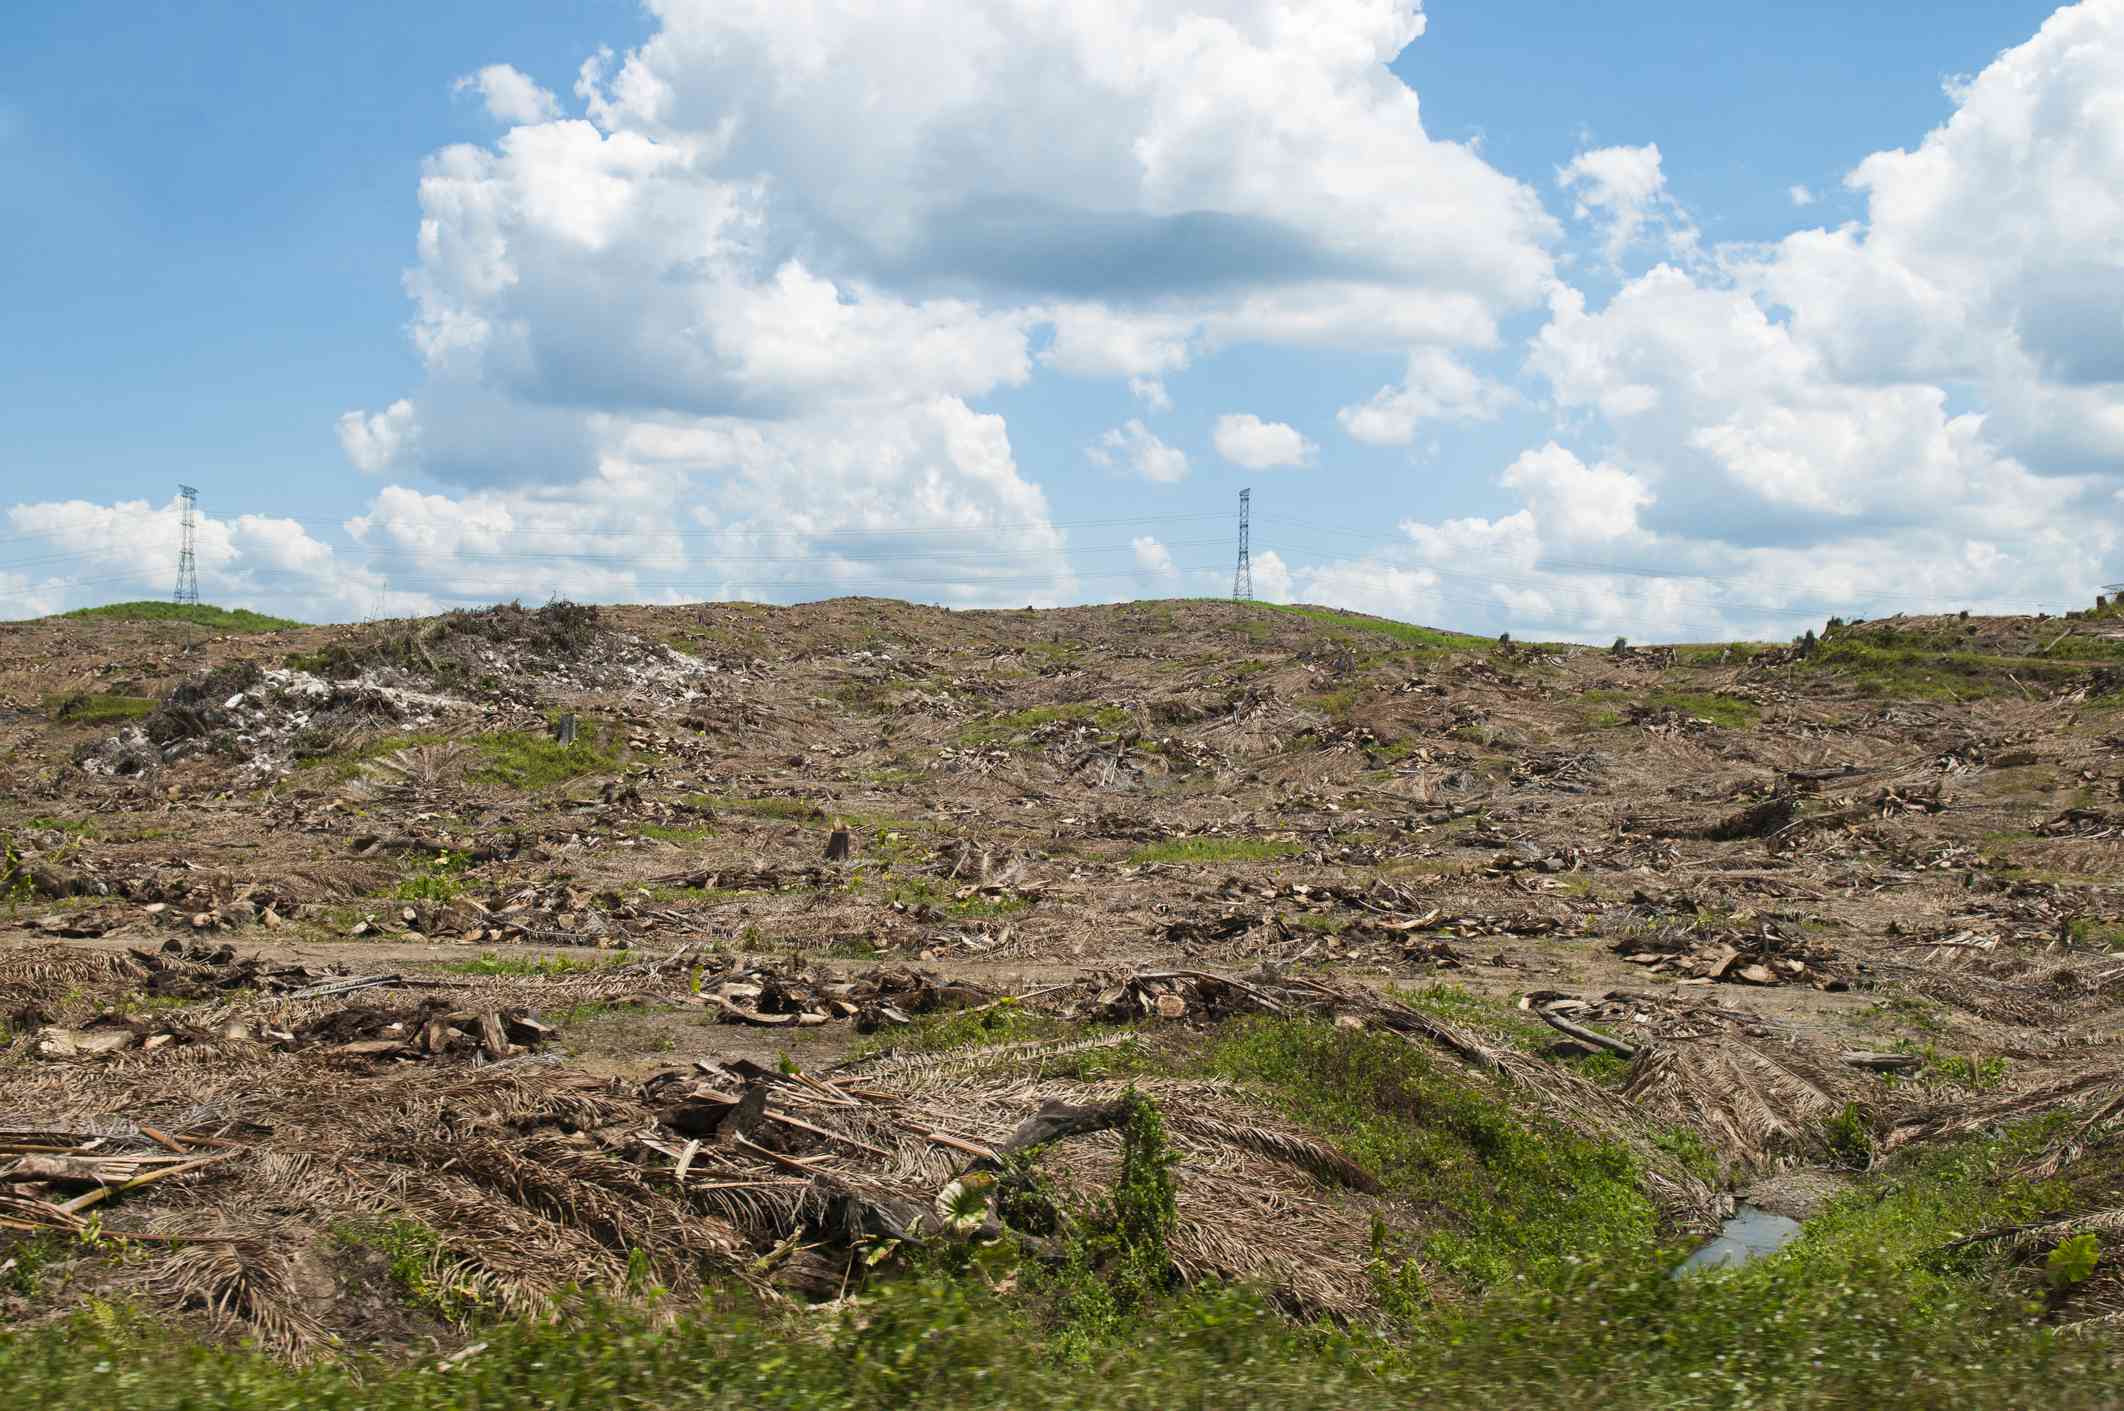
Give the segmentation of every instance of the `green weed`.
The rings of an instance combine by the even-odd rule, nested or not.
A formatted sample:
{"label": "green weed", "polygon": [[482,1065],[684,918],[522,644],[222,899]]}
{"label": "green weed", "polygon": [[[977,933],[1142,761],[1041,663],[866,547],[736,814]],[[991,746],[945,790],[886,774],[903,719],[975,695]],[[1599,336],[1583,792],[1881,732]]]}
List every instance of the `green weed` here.
{"label": "green weed", "polygon": [[1392,1035],[1342,1029],[1316,1021],[1257,1019],[1227,1027],[1208,1055],[1209,1071],[1257,1090],[1271,1108],[1332,1138],[1393,1191],[1420,1202],[1437,1220],[1420,1244],[1424,1258],[1467,1288],[1483,1288],[1522,1279],[1555,1287],[1569,1283],[1581,1263],[1654,1247],[1657,1215],[1639,1188],[1637,1163],[1623,1148],[1593,1143],[1541,1118],[1516,1114],[1503,1100]]}
{"label": "green weed", "polygon": [[1153,863],[1206,863],[1264,861],[1295,856],[1303,851],[1301,844],[1290,840],[1245,838],[1193,837],[1144,845],[1128,854],[1127,861],[1138,864]]}
{"label": "green weed", "polygon": [[1580,698],[1589,708],[1588,722],[1601,728],[1623,724],[1628,717],[1616,705],[1636,705],[1652,709],[1672,709],[1686,716],[1704,719],[1722,728],[1745,729],[1754,727],[1760,720],[1761,707],[1752,701],[1739,697],[1710,693],[1662,689],[1640,694],[1613,690],[1586,691]]}
{"label": "green weed", "polygon": [[498,783],[526,792],[548,788],[587,774],[610,772],[618,767],[619,758],[596,745],[586,732],[565,746],[543,734],[513,731],[484,734],[471,741],[486,762],[467,773],[467,778]]}
{"label": "green weed", "polygon": [[434,1230],[409,1218],[357,1222],[339,1226],[332,1234],[346,1246],[373,1249],[387,1256],[390,1276],[410,1305],[431,1313],[454,1325],[468,1325],[489,1311],[489,1300],[478,1285],[457,1275],[457,1261]]}
{"label": "green weed", "polygon": [[46,711],[54,720],[75,725],[102,725],[144,717],[156,709],[157,701],[150,697],[84,692],[46,698]]}
{"label": "green weed", "polygon": [[1082,702],[1055,706],[1039,707],[990,717],[969,723],[960,730],[958,738],[961,744],[973,746],[1001,744],[1046,725],[1058,722],[1084,722],[1106,731],[1117,731],[1128,725],[1132,717],[1124,708]]}
{"label": "green weed", "polygon": [[503,956],[494,952],[484,952],[475,959],[440,966],[445,973],[472,975],[541,978],[557,978],[569,975],[600,972],[633,961],[633,953],[624,950],[594,952],[582,957],[569,955]]}
{"label": "green weed", "polygon": [[705,826],[680,827],[652,824],[641,824],[635,830],[639,836],[683,845],[699,843],[715,837],[714,830]]}

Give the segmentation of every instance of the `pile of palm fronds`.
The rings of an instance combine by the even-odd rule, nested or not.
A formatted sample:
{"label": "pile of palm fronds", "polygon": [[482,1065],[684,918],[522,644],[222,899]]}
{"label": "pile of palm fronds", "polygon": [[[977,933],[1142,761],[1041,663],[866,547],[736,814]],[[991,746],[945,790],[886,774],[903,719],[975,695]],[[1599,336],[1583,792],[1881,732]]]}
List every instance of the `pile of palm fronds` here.
{"label": "pile of palm fronds", "polygon": [[[719,1276],[832,1296],[895,1247],[963,1237],[963,1212],[945,1213],[947,1189],[972,1170],[1000,1171],[1025,1120],[1059,1108],[1110,1109],[1121,1086],[1063,1075],[1071,1047],[1008,1046],[935,1061],[881,1058],[830,1081],[733,1064],[631,1085],[554,1068],[537,1060],[354,1072],[311,1053],[204,1044],[22,1069],[0,1120],[0,1189],[12,1225],[78,1235],[83,1195],[104,1203],[103,1236],[140,1238],[153,1255],[135,1268],[142,1291],[170,1296],[297,1355],[334,1330],[334,1292],[292,1275],[300,1263],[319,1268],[322,1232],[393,1223],[418,1230],[419,1278],[476,1306],[516,1312],[546,1305],[568,1288],[622,1289],[643,1273],[682,1295]],[[1371,1298],[1364,1270],[1377,1187],[1349,1157],[1258,1110],[1221,1083],[1164,1081],[1145,1088],[1165,1115],[1182,1192],[1172,1254],[1183,1276],[1264,1280],[1294,1305],[1351,1316]],[[1031,1164],[1052,1202],[1089,1209],[1115,1178],[1119,1139],[1097,1123],[1067,1132]],[[135,1197],[141,1171],[168,1173]]]}

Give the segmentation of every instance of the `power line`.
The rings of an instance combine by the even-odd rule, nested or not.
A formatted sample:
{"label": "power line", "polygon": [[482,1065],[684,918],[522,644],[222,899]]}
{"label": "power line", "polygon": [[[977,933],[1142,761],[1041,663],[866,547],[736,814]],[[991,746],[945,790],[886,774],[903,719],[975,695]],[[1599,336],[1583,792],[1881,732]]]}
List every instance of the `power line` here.
{"label": "power line", "polygon": [[[562,562],[618,565],[687,567],[697,563],[783,563],[806,564],[827,561],[854,563],[881,563],[930,560],[945,561],[1022,560],[1027,552],[1022,549],[1000,550],[947,548],[920,549],[878,554],[861,554],[835,550],[799,555],[752,555],[712,554],[699,560],[626,554],[504,551],[476,549],[449,548],[451,558],[504,563],[541,563]],[[41,564],[116,557],[126,551],[115,546],[0,564],[0,571],[10,571]],[[1071,555],[1135,552],[1132,542],[1069,547]],[[1205,547],[1229,542],[1220,537],[1170,541],[1166,548]]]}
{"label": "power line", "polygon": [[[737,588],[778,590],[823,589],[842,594],[890,596],[897,586],[958,587],[973,589],[1065,587],[1079,582],[1142,578],[1141,569],[1086,573],[1061,573],[1012,577],[886,578],[739,579],[730,578],[654,581],[629,580],[630,590],[654,592],[720,591]],[[492,584],[475,580],[472,575],[407,577],[390,574],[388,590],[433,591],[456,596],[491,596]],[[318,583],[314,575],[291,569],[239,570],[231,575],[237,587],[259,582]],[[40,587],[90,587],[141,581],[138,572],[95,577],[45,581]],[[1218,573],[1217,564],[1176,566],[1176,572],[1183,574]],[[339,590],[332,585],[318,584],[319,593],[328,595]],[[368,571],[354,565],[356,572]]]}
{"label": "power line", "polygon": [[1233,589],[1233,602],[1251,602],[1252,598],[1249,546],[1250,512],[1250,487],[1239,491],[1239,512],[1237,558]]}
{"label": "power line", "polygon": [[[783,537],[810,540],[849,538],[976,535],[986,537],[1013,531],[1065,531],[1073,529],[1223,520],[1223,513],[1194,513],[1112,517],[1070,521],[1032,521],[989,524],[951,524],[815,530],[782,528],[658,529],[657,536],[682,539]],[[366,515],[323,517],[263,515],[257,517],[283,523],[340,529],[351,519],[368,519],[367,529],[413,528],[422,530],[431,526],[401,519],[374,519]],[[607,538],[633,541],[642,538],[642,529],[588,529],[571,527],[509,529],[510,537],[535,536],[580,539]],[[0,545],[51,539],[53,530],[0,538]],[[148,511],[149,516],[159,516],[167,511]],[[120,526],[113,526],[107,532],[115,534]]]}

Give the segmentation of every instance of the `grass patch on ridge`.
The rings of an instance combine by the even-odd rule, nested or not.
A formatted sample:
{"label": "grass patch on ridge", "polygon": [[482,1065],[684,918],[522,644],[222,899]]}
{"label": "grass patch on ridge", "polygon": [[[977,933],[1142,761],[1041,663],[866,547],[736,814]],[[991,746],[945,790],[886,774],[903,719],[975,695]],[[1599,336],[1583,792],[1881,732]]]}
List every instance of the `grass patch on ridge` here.
{"label": "grass patch on ridge", "polygon": [[227,609],[205,604],[180,604],[158,601],[133,601],[77,609],[53,615],[61,620],[89,620],[175,622],[238,633],[258,633],[300,628],[309,625],[294,620],[259,613],[245,609]]}

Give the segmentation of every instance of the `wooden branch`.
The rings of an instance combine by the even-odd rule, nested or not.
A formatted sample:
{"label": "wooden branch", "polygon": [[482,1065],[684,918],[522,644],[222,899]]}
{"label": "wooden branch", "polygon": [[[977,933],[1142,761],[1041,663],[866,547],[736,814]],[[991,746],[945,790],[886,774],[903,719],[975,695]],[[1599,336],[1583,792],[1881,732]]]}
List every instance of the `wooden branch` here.
{"label": "wooden branch", "polygon": [[1545,1023],[1570,1037],[1613,1053],[1625,1059],[1633,1059],[1638,1051],[1636,1047],[1626,1042],[1570,1022],[1553,1013],[1546,1007],[1537,1006],[1533,1012]]}

